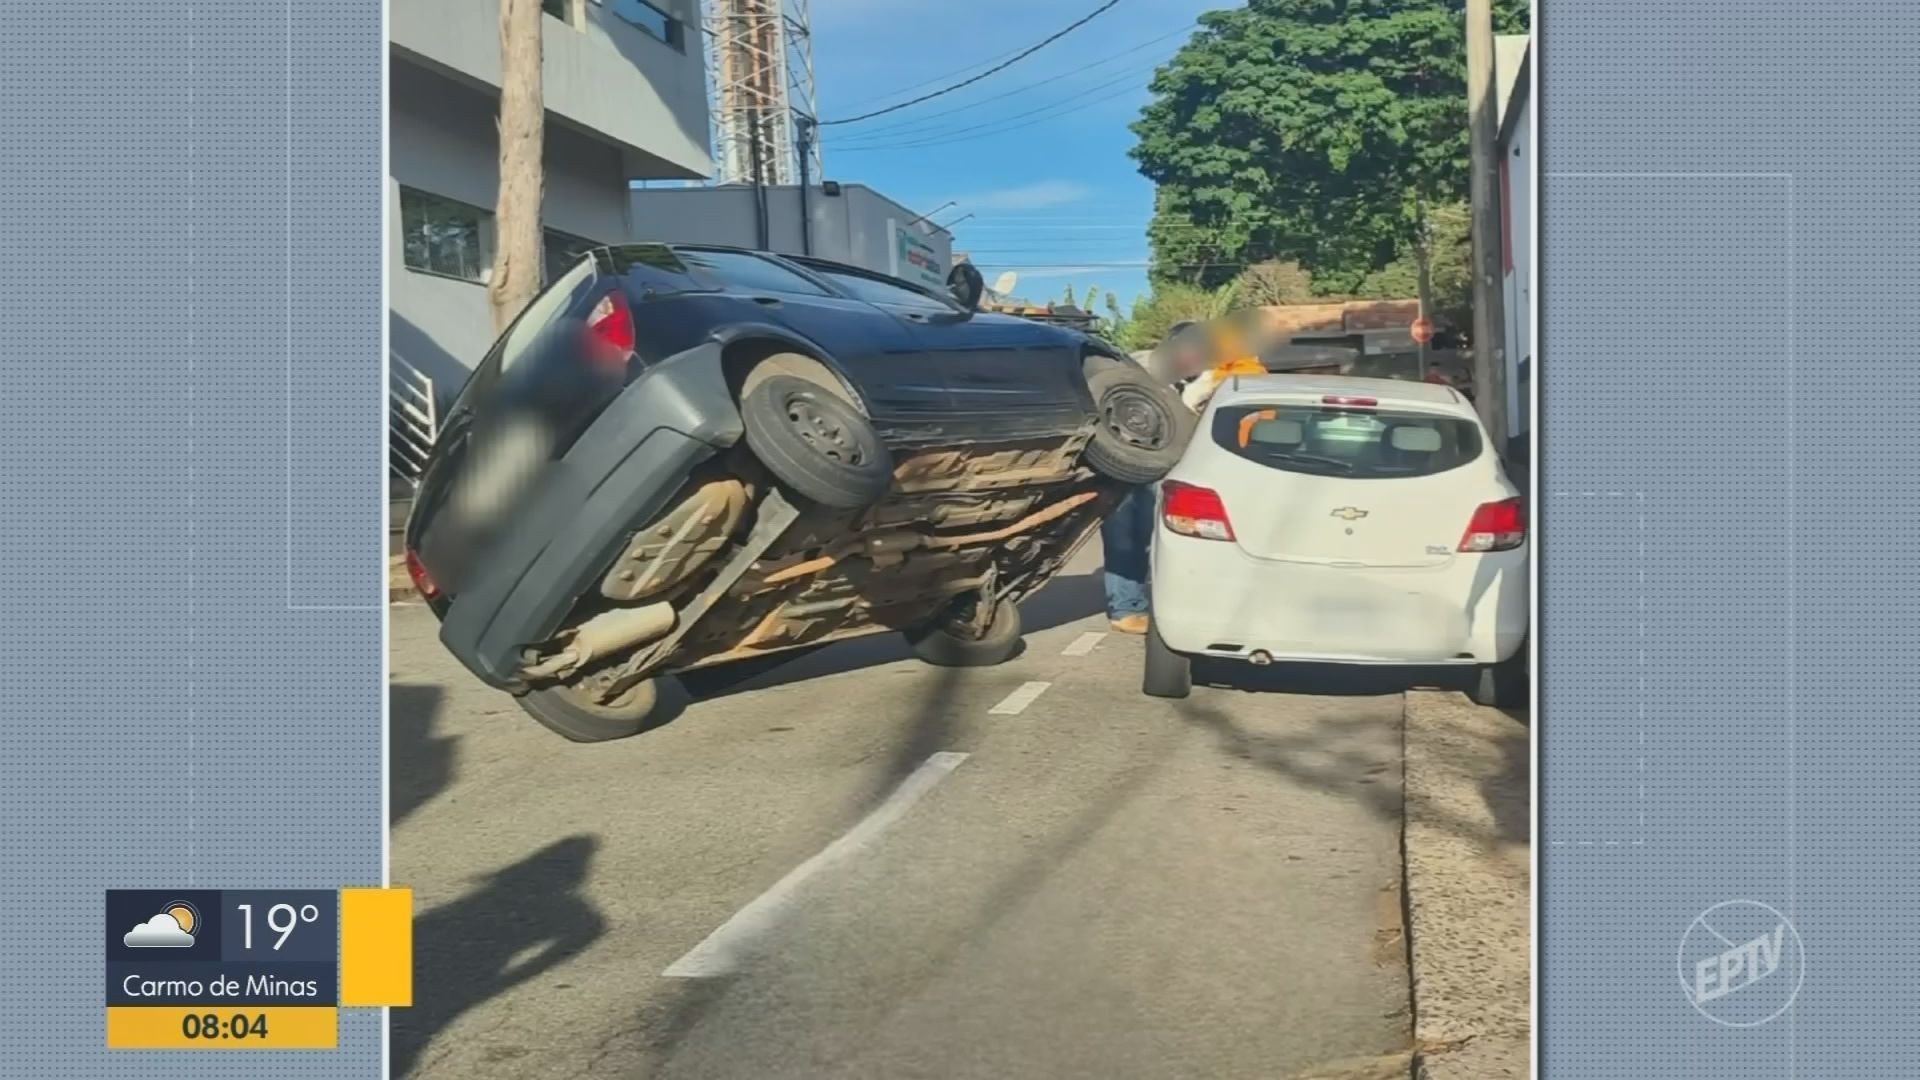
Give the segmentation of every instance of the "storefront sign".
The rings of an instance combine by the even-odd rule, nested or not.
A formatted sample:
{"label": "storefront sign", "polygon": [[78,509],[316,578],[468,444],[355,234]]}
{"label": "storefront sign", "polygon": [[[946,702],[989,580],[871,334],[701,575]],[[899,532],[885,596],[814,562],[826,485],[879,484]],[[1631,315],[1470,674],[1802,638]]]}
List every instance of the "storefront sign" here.
{"label": "storefront sign", "polygon": [[889,220],[895,238],[891,254],[891,273],[896,277],[937,289],[945,290],[947,269],[937,250],[909,226],[904,226]]}

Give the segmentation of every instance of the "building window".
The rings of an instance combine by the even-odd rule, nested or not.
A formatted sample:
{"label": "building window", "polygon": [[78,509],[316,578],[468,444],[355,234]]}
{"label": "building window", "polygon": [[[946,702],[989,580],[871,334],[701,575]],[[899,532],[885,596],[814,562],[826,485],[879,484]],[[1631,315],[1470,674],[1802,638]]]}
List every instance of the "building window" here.
{"label": "building window", "polygon": [[544,245],[543,258],[545,279],[549,282],[562,275],[574,265],[586,252],[605,245],[553,229],[545,229],[543,239]]}
{"label": "building window", "polygon": [[404,258],[404,265],[413,270],[476,282],[485,282],[489,276],[493,257],[493,232],[492,215],[483,209],[402,186],[400,192]]}
{"label": "building window", "polygon": [[595,0],[606,6],[619,18],[677,49],[683,48],[684,36],[682,23],[645,0]]}

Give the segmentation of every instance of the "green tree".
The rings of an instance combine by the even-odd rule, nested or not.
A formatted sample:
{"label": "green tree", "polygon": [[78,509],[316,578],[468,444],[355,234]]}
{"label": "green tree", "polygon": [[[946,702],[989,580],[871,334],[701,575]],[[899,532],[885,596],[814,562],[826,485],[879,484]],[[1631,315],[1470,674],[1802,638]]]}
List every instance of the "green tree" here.
{"label": "green tree", "polygon": [[1269,260],[1248,267],[1234,279],[1234,297],[1237,303],[1248,307],[1310,303],[1326,299],[1315,293],[1313,277],[1298,262]]}
{"label": "green tree", "polygon": [[[1431,314],[1437,319],[1462,327],[1471,321],[1471,251],[1470,214],[1467,202],[1460,202],[1431,208],[1428,212],[1430,263],[1433,308]],[[1356,299],[1405,299],[1417,296],[1418,268],[1414,253],[1407,251],[1385,266],[1366,275],[1352,291]]]}
{"label": "green tree", "polygon": [[1121,308],[1116,294],[1108,289],[1105,299],[1104,333],[1110,340],[1124,348],[1132,349],[1136,347],[1129,343],[1131,336],[1129,321]]}
{"label": "green tree", "polygon": [[1203,322],[1221,317],[1235,307],[1234,290],[1231,284],[1210,289],[1179,283],[1157,286],[1149,295],[1135,299],[1131,314],[1114,338],[1115,343],[1129,350],[1149,349],[1161,343],[1174,325],[1183,322]]}
{"label": "green tree", "polygon": [[[1244,267],[1267,260],[1298,261],[1322,291],[1349,292],[1408,252],[1422,234],[1423,207],[1447,206],[1465,199],[1468,168],[1464,75],[1464,0],[1249,0],[1244,8],[1206,13],[1190,42],[1152,79],[1153,98],[1132,128],[1139,140],[1132,153],[1142,173],[1158,185],[1155,217],[1149,228],[1154,283],[1179,282],[1211,288],[1232,280]],[[1497,32],[1525,31],[1527,0],[1495,0]]]}

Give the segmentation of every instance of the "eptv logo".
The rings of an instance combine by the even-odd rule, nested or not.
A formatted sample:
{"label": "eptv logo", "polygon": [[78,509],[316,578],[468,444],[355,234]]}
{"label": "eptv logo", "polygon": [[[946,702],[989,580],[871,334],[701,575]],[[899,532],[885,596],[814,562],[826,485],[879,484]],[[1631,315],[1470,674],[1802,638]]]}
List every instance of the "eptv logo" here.
{"label": "eptv logo", "polygon": [[1804,978],[1804,947],[1793,924],[1775,908],[1754,901],[1734,900],[1715,905],[1695,918],[1683,936],[1678,959],[1680,981],[1690,1003],[1709,1020],[1731,1027],[1756,1027],[1782,1015],[1792,1005]]}
{"label": "eptv logo", "polygon": [[1746,943],[1727,950],[1716,957],[1710,956],[1696,962],[1693,999],[1701,1004],[1732,993],[1773,973],[1778,969],[1786,925],[1783,921],[1776,925],[1771,935],[1764,934]]}

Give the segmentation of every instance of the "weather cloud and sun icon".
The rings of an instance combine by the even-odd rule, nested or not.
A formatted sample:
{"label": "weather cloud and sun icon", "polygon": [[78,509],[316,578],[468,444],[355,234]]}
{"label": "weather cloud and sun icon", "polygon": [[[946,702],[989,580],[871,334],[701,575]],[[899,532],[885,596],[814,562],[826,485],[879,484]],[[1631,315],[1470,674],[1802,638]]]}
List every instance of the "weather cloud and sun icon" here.
{"label": "weather cloud and sun icon", "polygon": [[193,905],[184,901],[170,902],[160,913],[135,926],[123,936],[124,946],[138,948],[178,948],[191,947],[195,941],[194,930],[200,923],[200,916]]}

